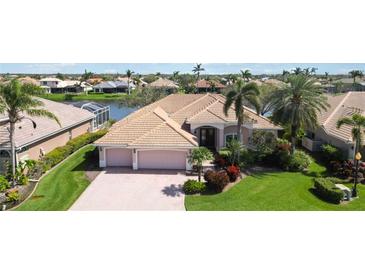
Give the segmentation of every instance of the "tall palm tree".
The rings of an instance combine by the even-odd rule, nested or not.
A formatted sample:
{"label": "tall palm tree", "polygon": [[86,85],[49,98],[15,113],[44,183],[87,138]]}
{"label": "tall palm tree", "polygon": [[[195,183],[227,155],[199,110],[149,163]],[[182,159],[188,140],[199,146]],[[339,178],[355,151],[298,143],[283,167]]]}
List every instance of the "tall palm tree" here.
{"label": "tall palm tree", "polygon": [[126,75],[128,79],[128,95],[130,95],[130,80],[132,76],[134,73],[135,72],[129,69],[126,71]]}
{"label": "tall palm tree", "polygon": [[314,129],[317,125],[317,113],[322,110],[326,110],[328,106],[327,99],[324,95],[321,87],[316,84],[316,80],[305,75],[305,74],[289,75],[288,79],[289,85],[281,89],[276,92],[272,102],[273,108],[273,119],[274,121],[283,125],[290,125],[291,145],[291,153],[295,153],[295,146],[298,132],[301,128]]}
{"label": "tall palm tree", "polygon": [[240,70],[242,78],[243,78],[245,82],[247,82],[251,79],[249,78],[252,78],[252,72],[251,74],[250,70],[246,69],[247,70]]}
{"label": "tall palm tree", "polygon": [[293,69],[292,72],[296,75],[302,74],[303,72],[303,70],[299,67],[297,67]]}
{"label": "tall palm tree", "polygon": [[353,70],[349,72],[349,74],[351,77],[352,79],[353,77],[353,86],[355,86],[357,76],[358,77],[360,78],[363,77],[363,72],[360,70]]}
{"label": "tall palm tree", "polygon": [[355,151],[354,156],[358,151],[359,153],[362,143],[363,139],[363,135],[365,132],[365,116],[358,114],[353,114],[351,118],[349,117],[344,117],[338,120],[337,123],[337,128],[339,128],[343,126],[343,125],[347,125],[352,127],[352,136],[353,140],[355,143]]}
{"label": "tall palm tree", "polygon": [[200,77],[200,72],[205,71],[205,69],[203,68],[201,63],[197,63],[195,67],[194,65],[192,72],[193,70],[194,75],[195,73],[197,77],[196,76],[196,81],[198,81]]}
{"label": "tall palm tree", "polygon": [[[60,125],[58,118],[52,113],[42,108],[43,102],[33,96],[39,95],[42,91],[39,87],[29,84],[22,84],[17,80],[13,80],[5,85],[0,85],[0,113],[5,113],[9,119],[9,132],[11,151],[11,157],[12,177],[15,178],[16,156],[14,138],[15,126],[17,122],[20,122],[25,119],[31,120],[34,128],[36,128],[36,124],[30,117],[46,117],[55,120]],[[31,116],[27,117],[25,115]]]}
{"label": "tall palm tree", "polygon": [[234,86],[232,90],[228,92],[224,106],[224,112],[227,117],[228,111],[233,104],[235,108],[235,113],[237,120],[237,138],[240,143],[241,141],[241,129],[244,119],[244,102],[246,101],[252,105],[256,108],[257,113],[259,113],[260,109],[258,97],[260,93],[258,86],[254,83],[246,83],[240,79],[238,79]]}

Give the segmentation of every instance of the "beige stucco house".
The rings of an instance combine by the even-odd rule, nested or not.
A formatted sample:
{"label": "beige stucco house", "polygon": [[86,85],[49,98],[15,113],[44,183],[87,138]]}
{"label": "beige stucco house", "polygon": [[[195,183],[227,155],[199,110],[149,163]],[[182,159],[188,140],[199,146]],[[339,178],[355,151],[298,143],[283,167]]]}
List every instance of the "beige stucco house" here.
{"label": "beige stucco house", "polygon": [[[57,147],[65,145],[69,140],[87,132],[93,131],[93,119],[95,115],[88,111],[73,106],[38,98],[44,103],[44,108],[56,115],[60,122],[61,126],[53,120],[43,117],[27,117],[20,122],[16,124],[15,133],[16,161],[28,159],[38,160],[40,156],[45,154]],[[4,114],[0,114],[0,129],[0,172],[4,171],[6,161],[10,160],[10,144],[8,126],[9,128],[8,118]],[[33,127],[33,122],[27,118],[31,118],[36,123],[36,128]]]}
{"label": "beige stucco house", "polygon": [[[226,98],[220,94],[172,94],[131,114],[113,125],[107,134],[94,143],[99,147],[100,167],[115,166],[133,167],[133,169],[190,169],[188,158],[189,153],[194,147],[205,146],[214,150],[218,150],[226,145],[226,143],[236,135],[237,122],[233,108],[229,109],[228,117],[223,112],[223,108]],[[257,114],[249,108],[245,108],[246,118],[242,130],[242,140],[245,145],[249,145],[253,130],[270,130],[276,134],[280,128],[271,123],[268,119]]]}
{"label": "beige stucco house", "polygon": [[336,124],[339,119],[343,117],[350,117],[354,114],[357,113],[365,115],[365,92],[349,92],[338,95],[327,95],[330,107],[325,111],[320,112],[318,118],[319,127],[314,131],[308,130],[305,137],[302,140],[302,145],[310,151],[320,151],[322,144],[330,144],[339,148],[343,151],[348,158],[353,158],[355,151],[351,133],[352,128],[350,126],[344,125],[339,129],[337,129]]}

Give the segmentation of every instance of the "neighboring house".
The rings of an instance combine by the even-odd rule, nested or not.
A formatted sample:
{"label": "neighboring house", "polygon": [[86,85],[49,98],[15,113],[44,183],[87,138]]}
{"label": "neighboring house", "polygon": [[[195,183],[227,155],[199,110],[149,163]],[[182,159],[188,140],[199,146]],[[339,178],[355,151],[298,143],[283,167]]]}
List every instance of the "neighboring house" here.
{"label": "neighboring house", "polygon": [[43,78],[39,81],[42,88],[43,88],[49,93],[80,93],[87,92],[92,90],[92,88],[90,84],[86,82],[82,82],[75,80],[63,80],[56,78],[48,77],[50,78]]}
{"label": "neighboring house", "polygon": [[[114,124],[106,135],[95,142],[95,145],[99,147],[100,167],[113,166],[120,166],[133,167],[133,169],[191,169],[187,158],[192,148],[204,146],[214,150],[218,150],[226,145],[229,140],[236,137],[237,125],[234,108],[230,108],[227,118],[223,112],[225,97],[220,94],[173,94],[140,109]],[[267,130],[276,133],[280,128],[271,123],[267,118],[258,115],[251,109],[245,107],[246,118],[242,130],[242,140],[245,145],[250,145],[250,138],[255,130]]]}
{"label": "neighboring house", "polygon": [[221,93],[225,86],[219,82],[215,80],[210,80],[202,79],[196,82],[195,87],[196,88],[198,93],[212,92]]}
{"label": "neighboring house", "polygon": [[168,79],[160,78],[152,82],[147,86],[158,89],[163,89],[167,91],[168,93],[172,93],[178,89],[179,87],[176,83]]}
{"label": "neighboring house", "polygon": [[128,79],[128,77],[118,77],[117,80],[120,81],[127,83],[128,83],[129,80],[130,89],[132,90],[135,89],[136,85],[135,81],[132,78]]}
{"label": "neighboring house", "polygon": [[93,89],[95,92],[106,93],[127,93],[128,91],[128,86],[127,82],[121,81],[104,81],[106,82],[102,82],[94,86]]}
{"label": "neighboring house", "polygon": [[78,102],[73,104],[73,106],[83,109],[84,109],[94,114],[95,116],[93,120],[93,130],[103,128],[107,124],[110,119],[110,106],[101,104],[100,103],[92,102],[84,103],[86,102]]}
{"label": "neighboring house", "polygon": [[336,82],[342,82],[343,84],[342,90],[343,92],[352,91],[365,91],[365,80],[357,78],[355,83],[354,85],[353,78],[343,78],[335,81]]}
{"label": "neighboring house", "polygon": [[[17,161],[28,159],[38,160],[43,155],[49,152],[57,147],[65,145],[68,141],[84,133],[93,131],[93,127],[92,123],[95,116],[88,111],[71,106],[44,99],[40,99],[44,104],[44,108],[53,113],[57,116],[61,124],[61,126],[51,119],[43,117],[30,117],[36,124],[36,128],[33,128],[32,121],[26,118],[16,124],[15,131],[15,139],[16,155]],[[9,128],[8,117],[0,114],[0,145],[0,172],[3,172],[5,163],[10,160],[10,143],[8,127]]]}
{"label": "neighboring house", "polygon": [[344,125],[339,129],[337,129],[336,124],[339,119],[343,117],[351,117],[353,114],[358,113],[365,115],[365,92],[348,92],[348,93],[337,95],[327,95],[330,106],[327,111],[322,111],[319,115],[318,119],[319,127],[314,131],[306,130],[306,136],[302,140],[302,145],[310,151],[320,151],[322,144],[330,144],[339,148],[343,151],[348,158],[354,158],[354,143],[352,139],[351,130],[351,126]]}

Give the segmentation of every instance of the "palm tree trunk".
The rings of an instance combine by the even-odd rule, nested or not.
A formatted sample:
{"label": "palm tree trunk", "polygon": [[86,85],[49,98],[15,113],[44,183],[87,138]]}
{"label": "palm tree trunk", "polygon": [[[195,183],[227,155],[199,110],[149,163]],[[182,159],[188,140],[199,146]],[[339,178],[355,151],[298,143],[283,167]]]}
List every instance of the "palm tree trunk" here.
{"label": "palm tree trunk", "polygon": [[292,125],[291,130],[291,153],[294,154],[295,152],[296,147],[296,143],[297,127],[294,125]]}
{"label": "palm tree trunk", "polygon": [[201,165],[198,165],[198,181],[201,182]]}
{"label": "palm tree trunk", "polygon": [[130,95],[130,79],[128,76],[128,95]]}
{"label": "palm tree trunk", "polygon": [[16,163],[15,145],[14,141],[15,123],[11,122],[10,123],[10,139],[11,151],[11,155],[12,179],[12,185],[15,186],[15,181]]}

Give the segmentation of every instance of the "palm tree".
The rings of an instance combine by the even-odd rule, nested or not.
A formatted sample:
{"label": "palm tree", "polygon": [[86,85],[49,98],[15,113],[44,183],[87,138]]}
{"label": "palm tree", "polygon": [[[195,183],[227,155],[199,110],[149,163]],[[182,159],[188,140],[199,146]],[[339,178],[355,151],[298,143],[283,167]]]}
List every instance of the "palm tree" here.
{"label": "palm tree", "polygon": [[[39,87],[29,84],[22,84],[17,80],[13,80],[5,85],[0,85],[0,113],[6,113],[9,119],[9,131],[11,150],[11,157],[12,177],[15,178],[16,166],[16,156],[14,140],[15,124],[25,119],[31,120],[34,128],[36,128],[36,124],[30,117],[45,117],[55,120],[60,125],[58,118],[52,113],[44,109],[40,108],[45,104],[34,96],[38,95],[43,92]],[[27,118],[25,114],[31,116]],[[15,183],[13,178],[13,184]]]}
{"label": "palm tree", "polygon": [[258,113],[260,109],[258,97],[260,93],[258,86],[254,83],[246,83],[240,79],[235,83],[233,90],[229,91],[226,97],[226,101],[224,105],[224,112],[227,117],[228,115],[228,111],[233,104],[235,108],[235,113],[237,120],[237,139],[241,144],[241,128],[243,123],[244,117],[244,102],[246,101],[255,107]]}
{"label": "palm tree", "polygon": [[230,85],[235,83],[237,79],[237,76],[234,74],[229,74],[229,76],[228,74],[226,78],[227,80],[227,84]]}
{"label": "palm tree", "polygon": [[199,147],[192,149],[191,153],[189,156],[189,163],[196,166],[198,170],[198,177],[199,183],[201,180],[201,175],[203,164],[204,161],[213,160],[213,155],[211,151],[208,148],[204,147]]}
{"label": "palm tree", "polygon": [[356,155],[360,150],[362,143],[363,139],[363,135],[365,132],[365,116],[364,116],[360,114],[353,114],[351,118],[349,117],[344,117],[338,120],[337,123],[337,128],[339,128],[343,125],[347,125],[352,127],[352,135],[353,141],[355,141],[354,163],[356,163],[356,169],[354,179],[354,184],[352,192],[353,197],[357,197],[357,188],[356,188],[358,180],[358,169],[359,161],[360,160],[356,159]]}
{"label": "palm tree", "polygon": [[134,73],[134,71],[131,71],[129,68],[126,72],[126,75],[128,79],[128,95],[130,95],[130,80],[132,76]]}
{"label": "palm tree", "polygon": [[359,78],[363,77],[363,72],[360,70],[353,70],[349,72],[349,74],[351,77],[352,79],[353,77],[353,85],[355,88],[356,78],[359,77]]}
{"label": "palm tree", "polygon": [[272,102],[273,102],[273,98],[276,94],[276,91],[279,89],[276,86],[267,84],[264,84],[259,87],[260,91],[259,99],[260,105],[260,114],[263,115],[270,113],[273,111],[273,107]]}
{"label": "palm tree", "polygon": [[303,70],[299,67],[297,67],[293,69],[292,72],[296,75],[302,74],[303,72]]}
{"label": "palm tree", "polygon": [[201,63],[197,63],[195,67],[193,67],[193,70],[192,70],[195,75],[196,73],[197,78],[196,76],[196,81],[198,81],[200,77],[200,72],[205,71],[205,69],[203,68]]}
{"label": "palm tree", "polygon": [[245,82],[247,82],[251,79],[249,78],[252,78],[252,72],[251,74],[250,70],[246,69],[247,70],[240,70],[242,78],[243,78]]}
{"label": "palm tree", "polygon": [[327,72],[325,72],[325,78],[327,81],[329,77],[329,73]]}
{"label": "palm tree", "polygon": [[284,70],[283,69],[282,74],[283,81],[286,81],[288,76],[290,75],[290,72],[286,70]]}
{"label": "palm tree", "polygon": [[355,143],[355,151],[354,156],[360,150],[362,143],[363,139],[363,135],[365,132],[365,116],[359,114],[355,114],[350,118],[351,117],[346,117],[342,118],[337,121],[337,128],[339,128],[343,126],[343,125],[347,125],[352,127],[352,136],[353,140]]}
{"label": "palm tree", "polygon": [[314,129],[317,125],[317,113],[322,110],[326,110],[328,106],[327,99],[324,95],[321,87],[315,84],[316,80],[309,77],[304,74],[296,74],[288,76],[289,85],[284,88],[277,91],[273,97],[273,120],[285,126],[290,124],[291,146],[291,153],[295,153],[295,146],[298,133],[301,128]]}

